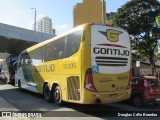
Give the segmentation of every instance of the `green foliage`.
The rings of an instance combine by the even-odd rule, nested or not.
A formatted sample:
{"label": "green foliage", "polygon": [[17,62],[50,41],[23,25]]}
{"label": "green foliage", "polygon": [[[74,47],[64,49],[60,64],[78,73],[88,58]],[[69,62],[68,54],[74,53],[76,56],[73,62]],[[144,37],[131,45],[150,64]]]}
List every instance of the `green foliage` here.
{"label": "green foliage", "polygon": [[159,26],[160,24],[160,16],[157,16],[156,18],[156,22]]}
{"label": "green foliage", "polygon": [[155,65],[155,50],[157,47],[158,40],[160,40],[160,26],[159,28],[155,21],[155,17],[159,15],[157,14],[160,14],[160,5],[159,1],[155,0],[131,0],[118,9],[118,11],[115,16],[113,20],[113,24],[117,26],[119,26],[127,30],[130,34],[132,42],[132,47],[140,57],[144,58],[144,57],[149,59],[152,67],[156,66]]}

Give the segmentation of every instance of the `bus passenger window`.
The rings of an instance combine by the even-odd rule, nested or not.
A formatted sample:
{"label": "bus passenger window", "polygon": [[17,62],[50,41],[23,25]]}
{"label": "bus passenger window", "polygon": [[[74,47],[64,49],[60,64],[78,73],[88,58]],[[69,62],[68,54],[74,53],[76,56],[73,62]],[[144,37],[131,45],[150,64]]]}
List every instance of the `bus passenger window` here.
{"label": "bus passenger window", "polygon": [[24,63],[24,59],[21,59],[21,65],[25,64]]}
{"label": "bus passenger window", "polygon": [[54,60],[59,59],[65,58],[65,38],[62,38],[57,41],[54,41],[54,45],[55,43],[53,52],[54,54],[53,60],[54,58]]}
{"label": "bus passenger window", "polygon": [[67,57],[71,56],[72,55],[78,51],[80,45],[81,35],[81,31],[77,31],[77,32],[70,34],[67,36]]}
{"label": "bus passenger window", "polygon": [[52,54],[53,56],[52,51],[53,53],[52,48],[52,44],[50,44],[52,43],[48,44],[45,46],[45,50],[44,53],[45,51],[44,57],[45,55],[44,60],[45,61],[51,61],[52,59]]}
{"label": "bus passenger window", "polygon": [[65,52],[61,51],[59,53],[59,59],[62,58],[66,57],[64,55],[64,53]]}
{"label": "bus passenger window", "polygon": [[30,64],[34,64],[32,65],[37,64],[44,62],[43,61],[43,55],[44,47],[41,47],[37,49],[30,52],[29,55],[31,59],[30,60]]}
{"label": "bus passenger window", "polygon": [[53,60],[55,60],[59,58],[58,50],[57,46],[54,46],[53,53]]}

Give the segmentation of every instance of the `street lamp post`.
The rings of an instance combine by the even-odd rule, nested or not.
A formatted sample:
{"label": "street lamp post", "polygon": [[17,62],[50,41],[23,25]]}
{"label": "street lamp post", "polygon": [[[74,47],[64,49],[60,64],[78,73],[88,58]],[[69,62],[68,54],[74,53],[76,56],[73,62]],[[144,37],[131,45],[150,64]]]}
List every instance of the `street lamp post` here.
{"label": "street lamp post", "polygon": [[35,10],[35,14],[34,23],[34,29],[36,32],[36,8],[30,8]]}

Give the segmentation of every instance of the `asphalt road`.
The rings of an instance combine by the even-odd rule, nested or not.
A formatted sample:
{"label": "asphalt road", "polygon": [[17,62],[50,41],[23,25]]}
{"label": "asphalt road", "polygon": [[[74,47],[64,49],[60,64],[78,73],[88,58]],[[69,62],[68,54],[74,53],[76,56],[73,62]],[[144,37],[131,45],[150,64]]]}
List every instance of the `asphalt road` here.
{"label": "asphalt road", "polygon": [[[118,113],[123,114],[124,112],[125,116],[128,113],[154,113],[160,112],[160,107],[151,105],[147,105],[143,107],[139,108],[136,107],[129,103],[123,102],[111,104],[103,105],[82,105],[76,104],[66,103],[62,106],[57,106],[53,104],[55,103],[48,103],[44,100],[42,95],[27,91],[20,92],[18,88],[4,83],[4,82],[0,80],[0,111],[27,111],[25,112],[32,111],[42,111],[42,116],[48,117],[48,119],[52,117],[58,117],[58,119],[74,119],[90,119],[95,120],[99,119],[116,120],[120,120],[120,119],[124,120],[124,118],[130,120],[138,119],[149,120],[150,118],[150,117],[118,117]],[[151,118],[152,119],[160,119],[160,118],[155,117],[151,117]],[[136,116],[140,115],[142,114],[139,114]]]}

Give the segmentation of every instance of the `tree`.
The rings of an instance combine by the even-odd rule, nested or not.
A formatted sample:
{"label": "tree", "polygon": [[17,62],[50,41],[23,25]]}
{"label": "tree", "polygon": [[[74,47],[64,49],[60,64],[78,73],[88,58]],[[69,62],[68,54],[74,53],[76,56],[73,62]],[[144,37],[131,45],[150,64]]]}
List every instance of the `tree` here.
{"label": "tree", "polygon": [[160,5],[159,1],[155,0],[131,0],[118,9],[118,11],[115,16],[113,20],[113,24],[121,27],[127,30],[128,30],[129,33],[133,44],[133,46],[132,46],[135,51],[137,51],[137,55],[142,58],[146,58],[149,59],[152,69],[152,75],[155,69],[155,64],[156,58],[155,51],[157,47],[158,43],[158,40],[160,40],[160,29],[156,23],[155,21],[155,17],[160,13]]}
{"label": "tree", "polygon": [[156,18],[156,22],[159,26],[160,24],[160,16],[157,16]]}

